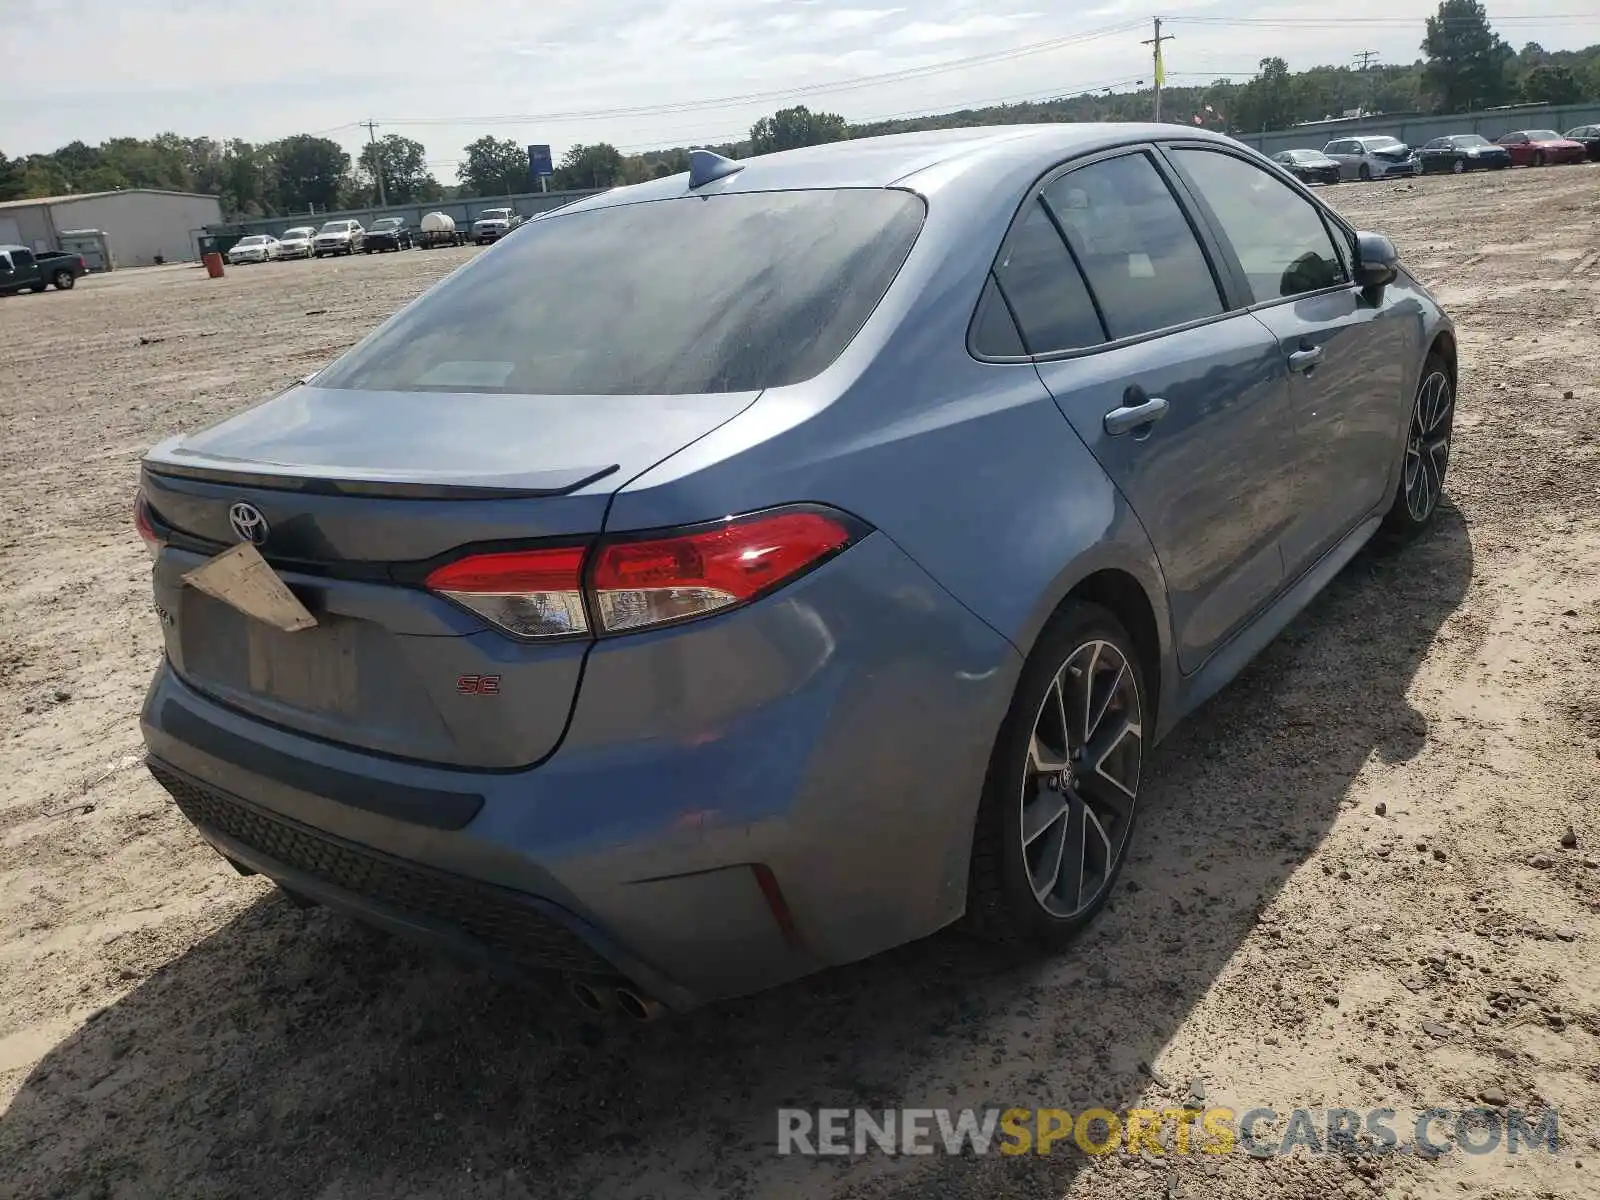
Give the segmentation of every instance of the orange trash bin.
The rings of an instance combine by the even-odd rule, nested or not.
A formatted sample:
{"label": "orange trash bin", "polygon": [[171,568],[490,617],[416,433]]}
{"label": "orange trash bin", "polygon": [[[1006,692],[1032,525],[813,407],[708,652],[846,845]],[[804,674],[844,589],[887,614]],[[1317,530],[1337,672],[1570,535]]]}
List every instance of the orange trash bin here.
{"label": "orange trash bin", "polygon": [[222,277],[225,273],[222,254],[216,252],[209,252],[202,257],[209,277],[214,278]]}

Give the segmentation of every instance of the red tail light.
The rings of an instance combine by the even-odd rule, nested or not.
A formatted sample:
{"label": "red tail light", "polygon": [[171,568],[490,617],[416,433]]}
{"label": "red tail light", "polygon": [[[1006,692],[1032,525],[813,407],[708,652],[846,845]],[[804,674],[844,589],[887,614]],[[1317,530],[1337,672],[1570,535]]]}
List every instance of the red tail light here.
{"label": "red tail light", "polygon": [[788,583],[861,538],[867,528],[845,514],[811,507],[776,510],[647,538],[616,537],[601,542],[589,556],[583,546],[473,555],[435,570],[426,579],[427,588],[446,596],[516,636],[531,638],[565,637],[590,632],[590,612],[600,633],[628,632],[699,617],[744,604]]}
{"label": "red tail light", "polygon": [[474,555],[437,569],[427,577],[426,586],[468,608],[490,622],[518,636],[536,638],[569,636],[589,631],[582,591],[582,574],[585,548],[575,547]]}
{"label": "red tail light", "polygon": [[142,493],[136,493],[134,505],[134,524],[137,531],[153,558],[158,556],[164,543],[162,538],[155,530],[151,521],[148,506]]}
{"label": "red tail light", "polygon": [[600,546],[591,581],[602,628],[608,632],[636,629],[698,616],[740,604],[783,583],[850,544],[856,536],[842,518],[814,510],[792,510],[730,520],[678,536],[639,541],[609,541]]}

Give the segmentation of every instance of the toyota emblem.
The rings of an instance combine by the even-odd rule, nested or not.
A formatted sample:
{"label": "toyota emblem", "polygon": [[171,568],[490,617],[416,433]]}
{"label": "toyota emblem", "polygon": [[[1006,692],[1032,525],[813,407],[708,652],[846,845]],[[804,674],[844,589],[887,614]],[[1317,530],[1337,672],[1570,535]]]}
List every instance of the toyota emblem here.
{"label": "toyota emblem", "polygon": [[229,521],[232,529],[240,541],[260,545],[266,542],[270,530],[266,517],[254,506],[246,502],[236,502],[229,508]]}

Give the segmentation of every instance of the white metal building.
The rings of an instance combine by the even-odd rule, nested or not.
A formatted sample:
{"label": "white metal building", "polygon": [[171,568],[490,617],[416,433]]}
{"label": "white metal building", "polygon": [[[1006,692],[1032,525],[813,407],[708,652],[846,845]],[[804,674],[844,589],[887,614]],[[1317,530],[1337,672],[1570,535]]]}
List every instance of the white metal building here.
{"label": "white metal building", "polygon": [[115,267],[152,265],[158,257],[167,262],[193,260],[198,257],[197,236],[206,225],[221,223],[220,203],[217,196],[149,189],[124,190],[22,200],[0,203],[0,243],[24,245],[39,251],[59,249],[59,235],[65,231],[92,229],[105,231]]}

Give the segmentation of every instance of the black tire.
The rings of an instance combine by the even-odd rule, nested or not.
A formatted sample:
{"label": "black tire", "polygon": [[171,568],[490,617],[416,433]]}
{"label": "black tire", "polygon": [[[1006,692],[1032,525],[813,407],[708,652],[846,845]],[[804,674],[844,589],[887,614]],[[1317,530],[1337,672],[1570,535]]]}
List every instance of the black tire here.
{"label": "black tire", "polygon": [[1373,177],[1372,172],[1369,165],[1362,163],[1358,173],[1361,181],[1366,182],[1371,182]]}
{"label": "black tire", "polygon": [[[1014,697],[995,744],[975,826],[965,926],[989,941],[1048,950],[1062,949],[1092,921],[1113,890],[1126,856],[1137,812],[1138,779],[1151,709],[1144,668],[1126,631],[1113,614],[1098,605],[1070,600],[1049,623],[1024,665]],[[1071,665],[1081,664],[1076,678],[1092,680],[1086,690],[1107,689],[1104,715],[1094,729],[1120,734],[1099,761],[1121,764],[1133,753],[1131,801],[1101,781],[1113,776],[1089,770],[1083,746],[1072,746],[1073,735],[1065,730],[1065,771],[1070,787],[1052,783],[1054,765],[1042,775],[1035,768],[1037,746],[1049,757],[1060,752],[1034,736],[1053,700],[1058,674],[1072,680]],[[1048,853],[1058,828],[1063,849],[1078,831],[1077,901],[1066,912],[1046,910],[1062,880],[1046,884],[1044,898],[1036,891],[1030,853]],[[1032,843],[1024,842],[1024,807],[1031,792],[1034,803],[1057,796],[1064,811],[1059,823],[1044,824]],[[1096,699],[1086,703],[1062,699],[1068,724],[1100,705]],[[1095,844],[1086,821],[1072,806],[1086,806],[1104,836]],[[1108,794],[1127,814],[1107,819],[1099,798]],[[1091,845],[1099,856],[1098,880],[1089,879]],[[1093,881],[1095,889],[1085,899],[1084,884]],[[1071,869],[1064,849],[1057,862]],[[1130,683],[1133,715],[1126,716]],[[1106,719],[1124,723],[1107,727]]]}
{"label": "black tire", "polygon": [[[1380,527],[1379,542],[1393,549],[1417,539],[1434,523],[1441,502],[1452,446],[1455,399],[1455,382],[1446,359],[1434,353],[1426,361],[1408,420],[1400,471],[1393,502]],[[1442,394],[1435,394],[1442,384]]]}
{"label": "black tire", "polygon": [[55,272],[51,281],[57,290],[71,290],[75,285],[75,277],[71,271],[63,269]]}
{"label": "black tire", "polygon": [[1453,174],[1463,174],[1467,172],[1468,168],[1466,161],[1457,157],[1453,164],[1452,169]]}
{"label": "black tire", "polygon": [[30,285],[28,290],[36,294],[45,292],[48,285],[44,282],[40,282],[36,284]]}

